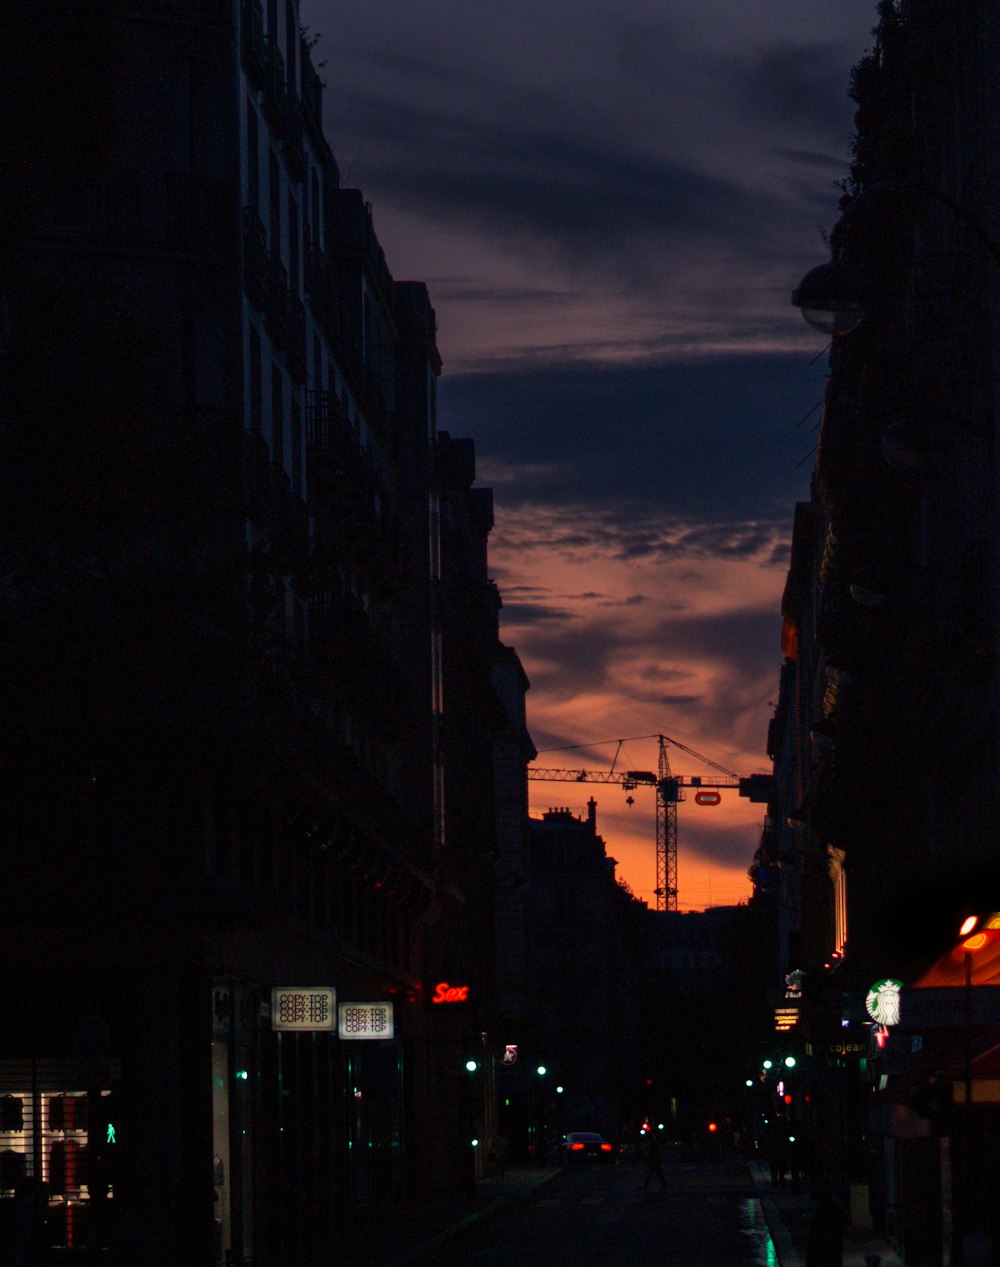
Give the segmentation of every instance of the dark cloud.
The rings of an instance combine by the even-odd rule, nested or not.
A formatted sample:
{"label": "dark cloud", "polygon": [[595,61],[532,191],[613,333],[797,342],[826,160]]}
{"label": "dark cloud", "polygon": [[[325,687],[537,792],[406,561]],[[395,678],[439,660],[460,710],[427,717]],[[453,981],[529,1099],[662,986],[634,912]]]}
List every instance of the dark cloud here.
{"label": "dark cloud", "polygon": [[474,434],[482,479],[494,483],[500,515],[504,506],[586,504],[617,532],[623,554],[634,556],[665,548],[661,531],[651,524],[651,512],[698,523],[710,551],[752,555],[764,539],[756,528],[725,538],[716,525],[741,519],[763,523],[788,520],[795,500],[807,495],[808,474],[798,463],[809,442],[794,425],[823,396],[825,369],[800,357],[744,358],[682,364],[597,367],[573,364],[512,372],[445,377],[440,391],[441,424],[454,434]]}
{"label": "dark cloud", "polygon": [[780,627],[780,620],[775,612],[750,609],[666,620],[662,624],[662,644],[666,656],[683,660],[693,656],[702,661],[715,661],[726,664],[751,676],[757,675],[765,665],[770,669],[775,659],[773,649],[776,644],[776,629]]}
{"label": "dark cloud", "polygon": [[650,600],[648,596],[640,594],[634,594],[622,599],[607,599],[599,601],[599,606],[609,608],[636,607],[648,604]]}
{"label": "dark cloud", "polygon": [[679,235],[704,241],[745,236],[748,225],[776,219],[784,198],[747,189],[738,168],[726,179],[666,154],[650,154],[622,135],[598,137],[559,120],[540,102],[522,102],[479,119],[456,113],[449,105],[416,107],[411,102],[404,113],[383,97],[356,95],[345,104],[344,125],[365,140],[363,174],[383,198],[438,221],[458,221],[520,242],[541,241],[561,258],[601,267],[643,263],[645,273],[660,272],[667,255],[649,256],[649,242]]}
{"label": "dark cloud", "polygon": [[577,613],[568,609],[540,603],[511,602],[505,599],[502,608],[504,622],[522,627],[527,625],[546,624],[553,622],[566,622],[577,618]]}
{"label": "dark cloud", "polygon": [[843,47],[831,44],[804,44],[787,40],[754,49],[748,59],[729,59],[726,65],[726,79],[735,89],[740,109],[759,119],[762,135],[793,118],[797,127],[820,136],[828,135],[845,118],[850,62],[845,63]]}

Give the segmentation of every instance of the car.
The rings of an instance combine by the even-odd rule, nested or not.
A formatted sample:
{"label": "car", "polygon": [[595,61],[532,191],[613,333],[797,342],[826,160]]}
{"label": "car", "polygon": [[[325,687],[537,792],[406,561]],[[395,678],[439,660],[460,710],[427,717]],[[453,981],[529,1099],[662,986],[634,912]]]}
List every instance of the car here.
{"label": "car", "polygon": [[615,1159],[614,1147],[600,1133],[582,1131],[566,1133],[563,1149],[564,1162],[571,1163],[594,1161],[612,1163]]}

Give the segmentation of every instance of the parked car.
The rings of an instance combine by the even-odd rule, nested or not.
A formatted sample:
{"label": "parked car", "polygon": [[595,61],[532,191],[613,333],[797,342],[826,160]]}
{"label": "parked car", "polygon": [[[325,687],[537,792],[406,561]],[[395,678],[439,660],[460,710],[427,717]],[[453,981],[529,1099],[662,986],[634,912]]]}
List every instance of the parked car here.
{"label": "parked car", "polygon": [[616,1159],[613,1145],[597,1132],[568,1132],[565,1138],[563,1149],[563,1160],[567,1163],[594,1161],[612,1163]]}

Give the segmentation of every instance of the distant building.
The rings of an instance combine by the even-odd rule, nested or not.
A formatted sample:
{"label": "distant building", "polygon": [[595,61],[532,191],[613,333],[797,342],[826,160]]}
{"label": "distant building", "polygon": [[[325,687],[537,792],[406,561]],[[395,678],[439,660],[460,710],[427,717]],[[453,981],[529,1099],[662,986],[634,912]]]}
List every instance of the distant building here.
{"label": "distant building", "polygon": [[586,819],[579,819],[567,810],[550,810],[530,823],[530,983],[537,1028],[528,1054],[529,1072],[541,1063],[548,1071],[530,1084],[537,1110],[532,1126],[541,1137],[571,1129],[591,1129],[617,1136],[636,1080],[638,1004],[636,985],[646,907],[615,880],[616,861],[606,855],[604,839],[597,833],[596,801],[590,800]]}

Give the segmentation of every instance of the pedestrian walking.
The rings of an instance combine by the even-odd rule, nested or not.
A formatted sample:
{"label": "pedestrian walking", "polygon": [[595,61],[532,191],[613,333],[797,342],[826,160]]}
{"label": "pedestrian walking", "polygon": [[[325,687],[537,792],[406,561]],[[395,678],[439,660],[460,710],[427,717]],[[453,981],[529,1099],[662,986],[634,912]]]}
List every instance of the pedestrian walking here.
{"label": "pedestrian walking", "polygon": [[661,1153],[658,1140],[654,1132],[650,1132],[646,1138],[643,1153],[646,1166],[643,1189],[647,1189],[651,1180],[655,1177],[659,1180],[661,1190],[665,1189],[666,1183],[662,1165]]}
{"label": "pedestrian walking", "polygon": [[783,1117],[767,1125],[764,1148],[770,1169],[772,1186],[779,1187],[784,1185],[789,1163],[789,1149],[787,1125]]}

